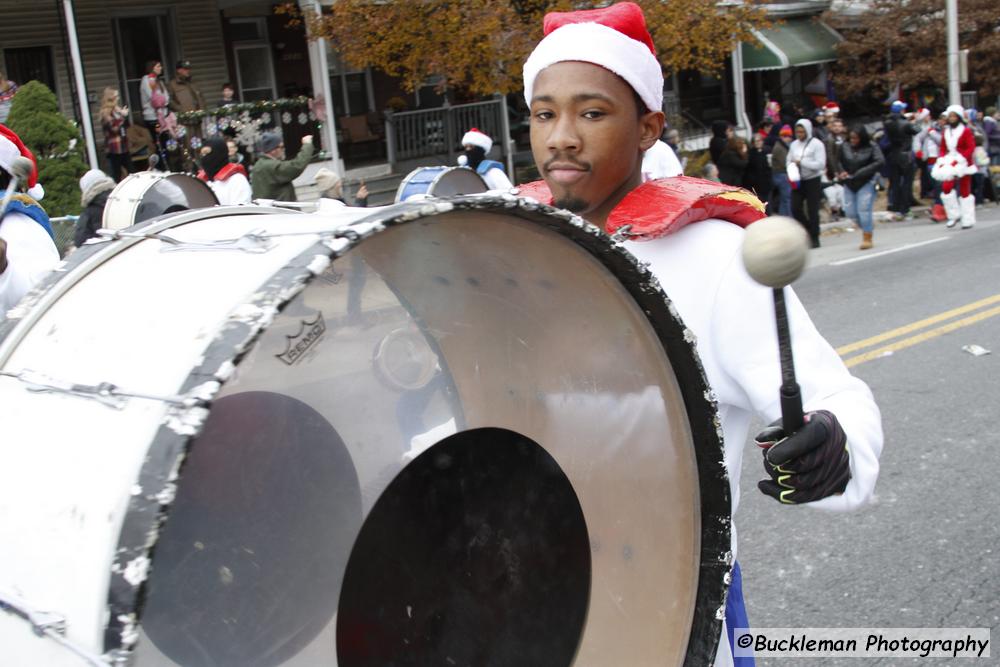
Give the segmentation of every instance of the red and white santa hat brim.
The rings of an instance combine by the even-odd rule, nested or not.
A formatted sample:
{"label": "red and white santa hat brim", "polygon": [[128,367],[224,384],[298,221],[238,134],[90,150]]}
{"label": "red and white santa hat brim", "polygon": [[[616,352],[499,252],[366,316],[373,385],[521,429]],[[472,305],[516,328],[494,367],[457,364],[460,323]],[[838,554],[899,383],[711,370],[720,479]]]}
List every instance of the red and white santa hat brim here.
{"label": "red and white santa hat brim", "polygon": [[915,116],[917,120],[923,120],[929,117],[931,114],[930,110],[926,108],[922,108],[918,110]]}
{"label": "red and white santa hat brim", "polygon": [[838,104],[834,102],[827,102],[824,106],[824,113],[840,114],[840,108]]}
{"label": "red and white santa hat brim", "polygon": [[635,3],[621,2],[606,8],[571,12],[555,12],[546,14],[544,21],[544,37],[524,63],[523,74],[526,101],[531,104],[535,80],[542,70],[559,62],[576,61],[594,64],[605,68],[625,80],[635,91],[651,111],[662,111],[664,78],[642,11]]}
{"label": "red and white santa hat brim", "polygon": [[33,154],[23,143],[18,135],[4,125],[0,124],[0,167],[12,174],[12,166],[15,159],[22,156],[28,158],[32,164],[32,170],[27,181],[27,194],[36,200],[41,200],[44,196],[44,188],[37,182],[38,176],[37,163]]}
{"label": "red and white santa hat brim", "polygon": [[470,145],[480,147],[487,153],[490,151],[493,145],[493,141],[489,136],[475,128],[472,128],[464,134],[461,141],[461,146]]}
{"label": "red and white santa hat brim", "polygon": [[966,117],[965,114],[965,109],[960,105],[956,104],[952,104],[947,107],[945,112],[946,114],[955,113],[958,117],[964,121]]}

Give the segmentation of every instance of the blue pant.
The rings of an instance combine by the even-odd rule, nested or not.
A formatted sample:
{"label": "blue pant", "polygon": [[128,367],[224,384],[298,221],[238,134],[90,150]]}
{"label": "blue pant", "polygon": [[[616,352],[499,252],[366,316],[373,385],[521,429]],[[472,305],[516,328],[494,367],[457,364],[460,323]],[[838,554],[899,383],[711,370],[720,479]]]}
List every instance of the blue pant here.
{"label": "blue pant", "polygon": [[732,580],[728,592],[726,601],[725,618],[731,654],[734,654],[734,667],[755,667],[754,657],[735,657],[735,639],[734,634],[736,628],[750,628],[743,598],[741,570],[737,561],[732,568]]}
{"label": "blue pant", "polygon": [[864,232],[873,232],[873,206],[875,195],[874,181],[869,181],[856,192],[848,187],[844,187],[845,211],[846,216],[857,221]]}
{"label": "blue pant", "polygon": [[784,216],[791,216],[791,186],[787,174],[782,172],[772,174],[772,180],[774,187],[778,192],[777,207],[777,214]]}

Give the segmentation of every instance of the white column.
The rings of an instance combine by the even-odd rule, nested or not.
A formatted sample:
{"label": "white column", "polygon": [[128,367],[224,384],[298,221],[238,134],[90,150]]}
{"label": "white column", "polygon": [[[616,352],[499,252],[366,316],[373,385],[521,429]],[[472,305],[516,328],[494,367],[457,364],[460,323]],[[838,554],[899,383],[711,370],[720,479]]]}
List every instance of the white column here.
{"label": "white column", "polygon": [[76,30],[74,10],[72,0],[63,0],[63,4],[70,50],[70,57],[72,62],[83,133],[89,164],[92,169],[100,169],[99,165],[88,97],[82,62]]}
{"label": "white column", "polygon": [[751,137],[753,128],[746,111],[746,106],[742,58],[741,43],[737,42],[736,46],[731,55],[733,75],[734,92],[736,111],[736,120],[739,128],[743,128],[748,139]]}
{"label": "white column", "polygon": [[957,0],[946,0],[947,34],[947,55],[949,104],[961,104],[959,62],[958,17],[958,7]]}
{"label": "white column", "polygon": [[[327,39],[308,39],[307,43],[310,62],[314,95],[321,94],[325,102],[325,118],[318,119],[323,125],[323,145],[333,168],[340,176],[344,175],[345,168],[339,156],[339,148],[337,144],[335,117],[335,110],[331,91],[327,53]],[[321,4],[316,0],[303,0],[300,4],[303,12],[312,11],[321,13]]]}

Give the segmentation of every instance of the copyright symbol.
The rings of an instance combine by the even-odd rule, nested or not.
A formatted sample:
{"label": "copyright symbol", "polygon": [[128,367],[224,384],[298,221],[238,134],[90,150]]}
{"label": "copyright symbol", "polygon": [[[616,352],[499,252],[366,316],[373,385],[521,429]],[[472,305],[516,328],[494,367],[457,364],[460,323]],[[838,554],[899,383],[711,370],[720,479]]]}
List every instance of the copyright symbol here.
{"label": "copyright symbol", "polygon": [[747,633],[742,635],[738,638],[737,643],[738,647],[743,648],[749,648],[753,642],[753,638],[751,634]]}

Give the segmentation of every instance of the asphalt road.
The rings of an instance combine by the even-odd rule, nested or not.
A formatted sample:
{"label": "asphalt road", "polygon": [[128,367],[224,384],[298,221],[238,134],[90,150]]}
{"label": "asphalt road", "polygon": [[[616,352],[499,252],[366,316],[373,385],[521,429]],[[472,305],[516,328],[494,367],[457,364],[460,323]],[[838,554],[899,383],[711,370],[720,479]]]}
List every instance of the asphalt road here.
{"label": "asphalt road", "polygon": [[[750,624],[757,627],[991,627],[993,640],[1000,636],[1000,440],[1000,224],[1000,207],[979,208],[979,224],[972,230],[948,230],[925,219],[877,226],[874,250],[859,252],[860,233],[827,234],[820,249],[812,252],[809,271],[794,286],[820,330],[837,349],[972,303],[969,308],[841,356],[850,359],[872,349],[880,350],[851,369],[870,385],[882,412],[885,442],[875,503],[855,513],[838,514],[780,505],[759,493],[754,484],[763,477],[757,452],[747,451],[742,472],[743,500],[736,520],[740,539],[739,552]],[[948,660],[874,659],[811,659],[806,664],[845,665],[947,664]],[[793,665],[803,660],[758,657],[757,665]],[[976,343],[993,353],[976,357],[961,348]],[[1000,651],[991,645],[992,658],[962,664],[996,664]]]}

